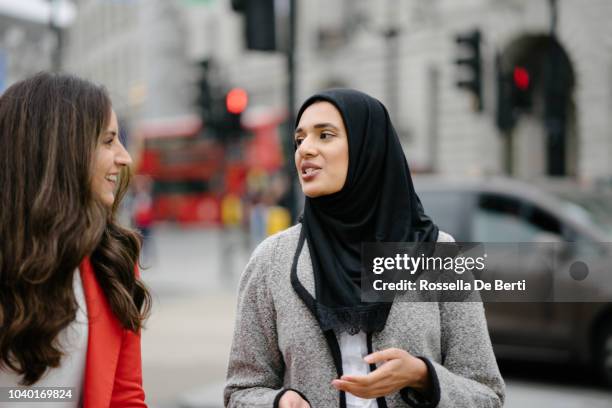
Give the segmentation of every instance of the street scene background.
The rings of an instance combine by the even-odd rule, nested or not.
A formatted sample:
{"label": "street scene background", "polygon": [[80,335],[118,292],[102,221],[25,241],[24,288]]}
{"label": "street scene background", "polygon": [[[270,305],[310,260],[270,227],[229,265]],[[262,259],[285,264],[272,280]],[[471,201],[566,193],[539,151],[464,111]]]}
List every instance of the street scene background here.
{"label": "street scene background", "polygon": [[[222,393],[234,323],[238,280],[255,246],[267,236],[293,225],[304,202],[292,167],[294,110],[313,92],[333,87],[357,88],[381,100],[388,109],[405,152],[426,212],[460,242],[581,242],[580,251],[612,259],[597,243],[612,242],[612,41],[612,2],[603,0],[145,0],[0,0],[0,90],[41,70],[61,70],[82,76],[107,86],[120,122],[122,137],[134,160],[132,189],[120,212],[124,223],[140,230],[143,236],[142,277],[154,295],[153,312],[142,334],[144,387],[150,407],[222,407]],[[484,305],[495,350],[507,387],[506,407],[610,407],[612,399],[612,306],[604,302],[598,308],[538,306],[530,310],[517,306]],[[579,256],[561,251],[556,257]]]}

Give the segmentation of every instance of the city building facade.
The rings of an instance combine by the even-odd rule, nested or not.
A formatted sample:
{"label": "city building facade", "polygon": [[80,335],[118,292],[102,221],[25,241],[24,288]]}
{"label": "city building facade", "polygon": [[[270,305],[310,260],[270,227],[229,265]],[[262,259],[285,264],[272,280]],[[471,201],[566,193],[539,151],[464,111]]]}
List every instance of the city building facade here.
{"label": "city building facade", "polygon": [[[602,0],[583,2],[572,0],[470,0],[458,2],[451,0],[383,0],[374,2],[361,0],[297,1],[297,103],[313,92],[331,86],[354,87],[378,97],[389,109],[413,169],[448,174],[508,174],[525,179],[555,175],[590,181],[610,178],[612,163],[608,158],[612,150],[610,111],[612,104],[612,29],[607,22],[612,15],[612,3]],[[225,63],[233,81],[249,90],[255,101],[282,104],[286,93],[287,74],[282,56],[248,50]],[[521,113],[515,112],[512,127],[501,128],[498,124],[499,98],[498,72],[512,76],[513,68],[532,67],[531,107]],[[474,95],[455,84],[466,72],[454,62],[463,53],[455,38],[476,29],[481,33],[480,47],[482,66],[482,111],[477,111]],[[222,36],[217,46],[224,48]]]}
{"label": "city building facade", "polygon": [[186,38],[179,0],[80,0],[75,2],[77,12],[75,20],[68,30],[64,56],[66,70],[103,84],[108,88],[116,111],[125,126],[136,126],[141,121],[185,115],[192,109],[192,65],[187,58],[185,43]]}
{"label": "city building facade", "polygon": [[53,54],[56,44],[55,34],[49,29],[49,24],[20,17],[13,14],[4,13],[0,12],[0,92],[13,83],[35,73],[52,68]]}
{"label": "city building facade", "polygon": [[[376,96],[387,106],[414,171],[459,175],[506,174],[525,179],[554,175],[590,181],[609,178],[612,173],[612,138],[610,134],[612,99],[612,28],[607,22],[612,15],[612,3],[606,0],[579,1],[573,0],[331,0],[297,1],[296,76],[297,103],[318,90],[334,86],[354,87]],[[120,115],[132,121],[196,113],[198,62],[212,60],[224,83],[245,88],[249,92],[249,106],[286,107],[288,75],[284,53],[244,50],[243,16],[233,11],[229,0],[116,1],[78,0],[78,15],[70,30],[66,66],[73,71],[91,77],[108,85]],[[455,62],[465,51],[455,38],[476,31],[480,32],[481,111],[475,94],[455,84],[471,72]],[[528,109],[512,110],[510,122],[500,125],[500,104],[508,98],[500,94],[500,73],[511,79],[522,68],[528,68],[530,92]],[[290,0],[275,0],[278,14],[285,14]]]}

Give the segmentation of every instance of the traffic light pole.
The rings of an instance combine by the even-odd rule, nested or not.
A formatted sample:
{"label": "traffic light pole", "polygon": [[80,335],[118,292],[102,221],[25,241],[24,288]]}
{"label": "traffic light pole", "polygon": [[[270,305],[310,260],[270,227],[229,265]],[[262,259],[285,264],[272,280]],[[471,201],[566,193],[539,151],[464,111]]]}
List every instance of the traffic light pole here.
{"label": "traffic light pole", "polygon": [[295,59],[296,27],[296,0],[290,0],[289,19],[289,41],[287,49],[288,86],[288,98],[289,112],[288,117],[292,127],[294,124],[295,112],[294,114],[295,100]]}
{"label": "traffic light pole", "polygon": [[399,123],[399,107],[399,54],[400,30],[397,21],[397,13],[398,7],[397,0],[388,3],[387,10],[387,16],[388,26],[383,34],[385,39],[386,51],[386,67],[387,71],[386,80],[386,91],[387,105],[391,118]]}
{"label": "traffic light pole", "polygon": [[52,70],[57,72],[61,70],[62,66],[63,36],[62,29],[59,24],[56,20],[59,10],[60,4],[55,0],[49,0],[49,28],[55,37],[56,43],[52,53]]}
{"label": "traffic light pole", "polygon": [[559,70],[560,62],[560,56],[558,48],[553,45],[553,41],[556,41],[556,34],[558,15],[558,5],[557,0],[549,0],[551,14],[549,47],[545,70],[545,126],[547,133],[547,174],[554,176],[566,176],[566,111],[567,95],[562,83]]}
{"label": "traffic light pole", "polygon": [[294,170],[293,159],[291,155],[294,137],[295,116],[296,94],[295,54],[296,34],[296,23],[297,19],[296,0],[290,0],[289,5],[289,27],[288,44],[286,53],[288,77],[287,92],[287,106],[288,110],[287,119],[287,136],[286,151],[287,155],[285,163],[285,169],[289,182],[288,200],[289,208],[292,220],[296,220],[298,215],[297,180],[293,176]]}

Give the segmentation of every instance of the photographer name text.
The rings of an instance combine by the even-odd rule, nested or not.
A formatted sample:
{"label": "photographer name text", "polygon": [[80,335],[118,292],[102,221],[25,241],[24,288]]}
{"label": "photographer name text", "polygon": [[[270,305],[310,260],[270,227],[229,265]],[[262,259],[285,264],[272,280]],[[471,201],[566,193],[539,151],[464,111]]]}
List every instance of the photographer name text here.
{"label": "photographer name text", "polygon": [[373,282],[373,288],[377,291],[414,291],[418,290],[423,291],[470,291],[474,290],[479,291],[522,291],[526,290],[526,280],[521,280],[512,282],[508,282],[498,279],[491,282],[487,282],[483,280],[476,279],[472,281],[466,281],[460,280],[453,282],[430,282],[426,280],[413,281],[407,280],[401,280],[397,282],[386,282],[380,279]]}

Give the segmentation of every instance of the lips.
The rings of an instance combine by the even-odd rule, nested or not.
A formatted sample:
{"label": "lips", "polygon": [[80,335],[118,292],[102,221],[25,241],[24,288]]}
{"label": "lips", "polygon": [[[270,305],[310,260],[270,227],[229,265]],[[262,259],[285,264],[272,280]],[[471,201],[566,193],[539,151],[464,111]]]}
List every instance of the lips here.
{"label": "lips", "polygon": [[313,163],[308,161],[304,161],[301,165],[301,170],[302,174],[306,174],[310,171],[319,170],[321,169],[321,167]]}
{"label": "lips", "polygon": [[106,175],[105,178],[108,181],[114,184],[118,183],[117,182],[118,176],[117,174],[109,174],[111,175]]}
{"label": "lips", "polygon": [[301,169],[301,175],[303,180],[305,181],[309,181],[315,178],[317,174],[321,171],[321,167],[311,162],[302,162]]}

